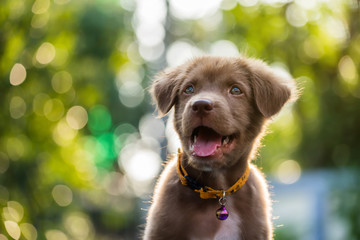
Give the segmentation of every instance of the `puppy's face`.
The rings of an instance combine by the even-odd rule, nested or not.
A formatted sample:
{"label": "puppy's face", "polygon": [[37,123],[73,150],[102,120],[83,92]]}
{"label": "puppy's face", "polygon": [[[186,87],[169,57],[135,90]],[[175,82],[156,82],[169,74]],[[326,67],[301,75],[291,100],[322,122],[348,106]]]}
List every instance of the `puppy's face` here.
{"label": "puppy's face", "polygon": [[152,92],[161,113],[167,113],[173,105],[175,109],[175,128],[180,137],[184,153],[188,156],[189,162],[196,169],[208,171],[217,168],[224,168],[233,166],[237,161],[250,152],[256,136],[260,133],[265,120],[279,111],[282,106],[290,96],[290,90],[279,82],[276,77],[266,65],[259,61],[239,58],[227,58],[203,57],[187,63],[159,76],[152,85]]}
{"label": "puppy's face", "polygon": [[181,140],[183,150],[190,158],[190,163],[196,167],[205,170],[219,167],[232,165],[241,151],[246,131],[250,123],[251,115],[254,114],[252,103],[252,97],[251,90],[246,71],[238,67],[234,64],[230,64],[226,61],[200,61],[194,66],[190,66],[187,76],[181,83],[179,87],[178,97],[175,107],[175,126]]}

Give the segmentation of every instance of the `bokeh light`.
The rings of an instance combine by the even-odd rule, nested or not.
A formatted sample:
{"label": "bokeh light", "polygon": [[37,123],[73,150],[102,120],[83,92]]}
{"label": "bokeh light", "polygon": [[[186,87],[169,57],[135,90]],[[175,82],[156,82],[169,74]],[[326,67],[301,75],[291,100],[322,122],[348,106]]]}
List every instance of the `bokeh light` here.
{"label": "bokeh light", "polygon": [[88,126],[91,131],[96,134],[107,130],[111,127],[112,122],[111,117],[108,110],[105,106],[99,105],[98,105],[91,108],[89,113],[88,120]]}
{"label": "bokeh light", "polygon": [[73,154],[75,160],[74,163],[76,169],[79,173],[80,174],[80,178],[86,181],[90,181],[94,180],[97,175],[98,171],[97,167],[95,165],[94,159],[95,155],[85,149],[79,149]]}
{"label": "bokeh light", "polygon": [[8,221],[4,221],[4,225],[6,230],[10,236],[11,237],[16,240],[18,240],[19,239],[21,235],[21,231],[20,228],[17,223],[13,221],[7,220]]}
{"label": "bokeh light", "polygon": [[117,76],[116,81],[117,79],[116,84],[120,87],[122,83],[129,81],[134,82],[141,83],[144,76],[144,69],[141,67],[135,64],[133,64],[127,63],[129,64],[124,64],[121,68]]}
{"label": "bokeh light", "polygon": [[178,18],[183,19],[199,19],[205,17],[205,16],[214,14],[219,8],[221,3],[221,0],[199,0],[195,1],[187,0],[180,1],[172,0],[168,3],[170,3],[170,8],[172,15]]}
{"label": "bokeh light", "polygon": [[25,147],[26,147],[22,138],[20,136],[16,137],[11,137],[7,139],[6,147],[7,153],[10,159],[15,160],[19,160],[25,153]]}
{"label": "bokeh light", "polygon": [[85,137],[83,140],[83,145],[85,150],[93,156],[94,163],[95,163],[97,167],[102,167],[100,168],[108,169],[112,168],[113,163],[116,158],[118,154],[118,150],[117,150],[115,142],[116,142],[116,136],[112,133],[107,132],[102,134],[101,134],[97,137]]}
{"label": "bokeh light", "polygon": [[10,201],[8,202],[7,203],[7,207],[3,209],[3,217],[8,220],[11,220],[16,222],[20,222],[22,219],[24,215],[24,210],[23,206],[19,203],[15,201]]}
{"label": "bokeh light", "polygon": [[136,82],[128,81],[127,81],[122,84],[121,85],[119,89],[119,97],[122,104],[127,107],[132,108],[133,108],[139,105],[143,100],[145,95],[144,90],[140,84]]}
{"label": "bokeh light", "polygon": [[152,46],[142,45],[139,46],[139,52],[142,58],[145,59],[150,62],[158,60],[163,54],[165,50],[165,46],[164,43],[161,42],[156,45]]}
{"label": "bokeh light", "polygon": [[11,70],[10,75],[10,83],[15,86],[22,84],[25,81],[27,72],[26,71],[25,67],[21,64],[20,63],[16,63]]}
{"label": "bokeh light", "polygon": [[297,27],[301,27],[305,25],[307,23],[308,19],[306,13],[306,11],[301,7],[295,3],[291,3],[287,8],[286,13],[286,17],[288,21],[292,26]]}
{"label": "bokeh light", "polygon": [[18,119],[24,116],[25,113],[27,109],[27,106],[23,98],[22,98],[18,96],[15,96],[11,99],[9,108],[10,110],[10,116],[14,119]]}
{"label": "bokeh light", "polygon": [[257,0],[238,0],[239,4],[240,4],[245,7],[252,7],[256,5],[256,3],[257,5],[259,1]]}
{"label": "bokeh light", "polygon": [[45,237],[46,235],[46,240],[67,240],[69,239],[66,234],[65,235],[62,231],[58,230],[48,230],[47,232],[46,230]]}
{"label": "bokeh light", "polygon": [[[144,60],[149,61],[154,61],[160,58],[163,54],[165,50],[165,46],[163,42],[165,38],[165,30],[164,26],[166,18],[166,4],[164,0],[154,0],[152,1],[142,0],[137,1],[137,5],[135,13],[135,31],[137,38],[139,42],[139,53]],[[128,105],[125,103],[126,107]]]}
{"label": "bokeh light", "polygon": [[297,161],[291,160],[286,160],[279,165],[277,169],[277,176],[280,182],[281,182],[285,184],[292,184],[299,180],[299,179],[301,175],[301,168]]}
{"label": "bokeh light", "polygon": [[220,40],[216,42],[215,42],[211,45],[210,52],[210,54],[215,56],[232,57],[239,57],[240,55],[239,51],[237,47],[233,42],[226,40]]}
{"label": "bokeh light", "polygon": [[160,142],[164,140],[165,140],[165,126],[162,120],[160,119],[154,118],[153,114],[147,114],[142,117],[139,123],[139,129],[140,133],[143,138],[153,138]]}
{"label": "bokeh light", "polygon": [[50,100],[50,98],[47,94],[43,93],[40,93],[36,95],[33,100],[33,111],[38,115],[43,116],[44,114],[44,107],[48,100]]}
{"label": "bokeh light", "polygon": [[165,36],[165,32],[164,28],[161,23],[153,23],[155,24],[149,26],[149,23],[144,23],[137,28],[137,34],[136,32],[138,39],[143,42],[139,42],[143,45],[150,46],[155,46],[159,44],[163,41]]}
{"label": "bokeh light", "polygon": [[50,0],[36,0],[33,5],[32,8],[32,12],[35,14],[42,14],[49,10],[50,4]]}
{"label": "bokeh light", "polygon": [[115,128],[114,133],[115,141],[114,139],[114,144],[115,152],[119,153],[121,150],[128,142],[132,137],[133,136],[138,134],[137,131],[138,131],[137,128],[132,125],[128,123],[122,123]]}
{"label": "bokeh light", "polygon": [[104,182],[105,189],[110,195],[119,196],[125,192],[126,186],[126,181],[122,174],[121,174],[118,172],[111,172],[105,177]]}
{"label": "bokeh light", "polygon": [[73,212],[65,218],[64,223],[65,227],[72,237],[74,239],[85,240],[94,238],[93,237],[93,227],[90,222],[88,218],[85,214],[78,212]]}
{"label": "bokeh light", "polygon": [[44,114],[47,119],[54,122],[60,120],[64,114],[65,108],[64,110],[64,105],[62,101],[60,99],[54,98],[55,99],[50,99],[47,101],[46,102],[43,109]]}
{"label": "bokeh light", "polygon": [[59,145],[62,146],[67,146],[71,144],[76,136],[77,136],[77,130],[69,126],[69,124],[64,119],[60,121],[59,121],[55,128],[54,128],[52,136],[54,141]]}
{"label": "bokeh light", "polygon": [[66,120],[70,127],[77,130],[82,129],[87,123],[88,119],[88,115],[86,110],[81,106],[72,106],[68,111],[66,115]]}
{"label": "bokeh light", "polygon": [[[55,57],[56,51],[55,47],[51,43],[45,42],[38,48],[36,55],[36,60],[41,64],[48,64],[52,61],[53,61]],[[40,0],[36,0],[38,1]]]}
{"label": "bokeh light", "polygon": [[348,30],[344,25],[341,19],[336,18],[331,16],[329,16],[326,20],[325,25],[328,35],[333,38],[336,42],[342,42],[346,40],[347,39],[349,35]]}
{"label": "bokeh light", "polygon": [[206,31],[210,32],[214,32],[219,28],[220,28],[223,21],[223,14],[221,11],[217,11],[212,15],[207,16],[198,20],[200,26]]}
{"label": "bokeh light", "polygon": [[311,58],[311,60],[316,61],[321,58],[324,54],[324,47],[319,40],[319,39],[312,36],[310,36],[305,40],[304,45],[304,52],[307,56]]}
{"label": "bokeh light", "polygon": [[63,207],[67,206],[72,203],[73,198],[73,194],[71,190],[68,186],[59,184],[59,185],[54,186],[53,190],[52,191],[52,195],[54,200],[58,205]]}
{"label": "bokeh light", "polygon": [[[97,150],[101,159],[103,159],[109,164],[115,159],[118,153],[117,154],[116,150],[114,146],[115,144],[115,140],[116,136],[112,133],[106,133],[99,135],[99,137],[97,139]],[[98,159],[94,160],[97,161],[97,160]]]}
{"label": "bokeh light", "polygon": [[339,63],[338,66],[339,72],[341,76],[344,80],[347,83],[351,86],[356,86],[358,83],[358,74],[357,69],[354,62],[350,56],[345,56],[341,58]]}
{"label": "bokeh light", "polygon": [[35,14],[32,19],[31,24],[32,27],[36,29],[40,29],[46,26],[50,17],[48,12],[46,12],[42,14]]}
{"label": "bokeh light", "polygon": [[0,235],[0,240],[8,240],[8,239],[5,235],[1,234]]}
{"label": "bokeh light", "polygon": [[158,153],[153,151],[152,149],[156,149],[158,144],[156,141],[149,139],[134,139],[132,143],[128,143],[121,151],[119,158],[119,165],[124,169],[131,181],[132,181],[136,184],[138,182],[146,182],[150,181],[156,177],[159,172],[160,168],[161,159]]}
{"label": "bokeh light", "polygon": [[131,178],[137,181],[146,181],[151,180],[156,177],[159,172],[160,168],[160,160],[159,155],[151,151],[142,150],[135,153],[134,154],[127,162],[126,160],[125,169],[127,173],[128,173]]}
{"label": "bokeh light", "polygon": [[168,50],[167,52],[166,59],[169,66],[175,66],[179,65],[185,61],[198,56],[204,55],[204,53],[198,48],[194,46],[190,43],[186,41],[179,40],[179,41],[174,42],[170,45]]}
{"label": "bokeh light", "polygon": [[33,224],[27,223],[21,223],[20,226],[21,232],[25,238],[27,240],[34,240],[38,239],[38,234],[36,229]]}
{"label": "bokeh light", "polygon": [[72,77],[68,72],[64,71],[61,71],[55,74],[54,75],[51,81],[53,89],[58,93],[62,94],[67,92],[71,89],[72,85]]}

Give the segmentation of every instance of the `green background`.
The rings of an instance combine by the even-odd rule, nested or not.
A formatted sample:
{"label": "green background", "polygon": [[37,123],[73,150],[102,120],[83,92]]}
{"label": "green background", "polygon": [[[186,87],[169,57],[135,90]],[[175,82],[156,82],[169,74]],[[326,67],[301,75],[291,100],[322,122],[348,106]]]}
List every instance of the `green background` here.
{"label": "green background", "polygon": [[[166,66],[166,52],[174,42],[181,40],[206,52],[210,45],[219,40],[231,41],[243,55],[260,58],[269,63],[286,69],[296,80],[301,91],[301,98],[283,113],[276,117],[263,141],[263,147],[255,163],[269,176],[275,176],[280,163],[289,159],[295,160],[303,172],[327,169],[338,171],[355,171],[354,177],[359,175],[360,155],[360,98],[359,75],[360,51],[360,18],[359,1],[317,1],[311,9],[297,1],[279,1],[275,4],[268,4],[262,1],[223,1],[216,13],[205,18],[197,17],[185,19],[168,10],[161,23],[164,31],[161,44],[164,52],[151,61],[140,50],[142,41],[136,31],[136,3],[132,1],[96,0],[23,0],[1,0],[0,5],[0,239],[46,239],[50,240],[83,239],[136,239],[141,233],[148,200],[152,190],[154,178],[147,179],[146,183],[130,181],[125,164],[118,160],[119,153],[141,138],[141,121],[152,114],[154,109],[146,89],[155,73]],[[331,197],[338,200],[334,213],[341,223],[346,239],[360,239],[360,200],[359,177],[339,190],[333,190]],[[302,239],[286,227],[276,229],[276,239]],[[164,135],[157,144],[166,144]],[[172,2],[163,2],[167,10]],[[161,157],[166,152],[163,147]],[[332,181],[342,182],[340,178]]]}

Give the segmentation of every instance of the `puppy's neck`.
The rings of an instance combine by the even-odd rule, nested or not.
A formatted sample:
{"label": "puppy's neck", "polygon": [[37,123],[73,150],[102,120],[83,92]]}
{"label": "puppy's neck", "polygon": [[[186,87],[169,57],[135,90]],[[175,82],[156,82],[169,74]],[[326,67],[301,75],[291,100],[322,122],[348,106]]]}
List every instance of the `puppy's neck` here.
{"label": "puppy's neck", "polygon": [[182,158],[183,166],[188,174],[200,184],[206,186],[216,189],[227,189],[237,182],[244,173],[248,165],[250,150],[249,153],[242,156],[234,165],[227,167],[218,168],[214,168],[198,169],[189,164],[189,160],[187,155],[183,154]]}

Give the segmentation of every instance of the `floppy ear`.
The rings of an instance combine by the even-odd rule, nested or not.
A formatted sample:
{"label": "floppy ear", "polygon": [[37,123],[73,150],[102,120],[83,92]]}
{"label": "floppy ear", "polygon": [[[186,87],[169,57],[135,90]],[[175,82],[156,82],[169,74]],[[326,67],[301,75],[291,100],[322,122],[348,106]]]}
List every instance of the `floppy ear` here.
{"label": "floppy ear", "polygon": [[179,85],[181,78],[182,72],[180,67],[164,71],[159,73],[154,79],[151,86],[150,90],[153,100],[157,106],[159,113],[159,118],[167,114],[175,103],[177,97]]}
{"label": "floppy ear", "polygon": [[268,118],[278,113],[285,103],[292,97],[296,98],[296,89],[294,80],[289,77],[285,77],[275,73],[273,69],[272,69],[262,61],[258,60],[251,59],[249,64],[251,79],[252,77],[252,83],[255,101],[258,108],[264,117]]}

